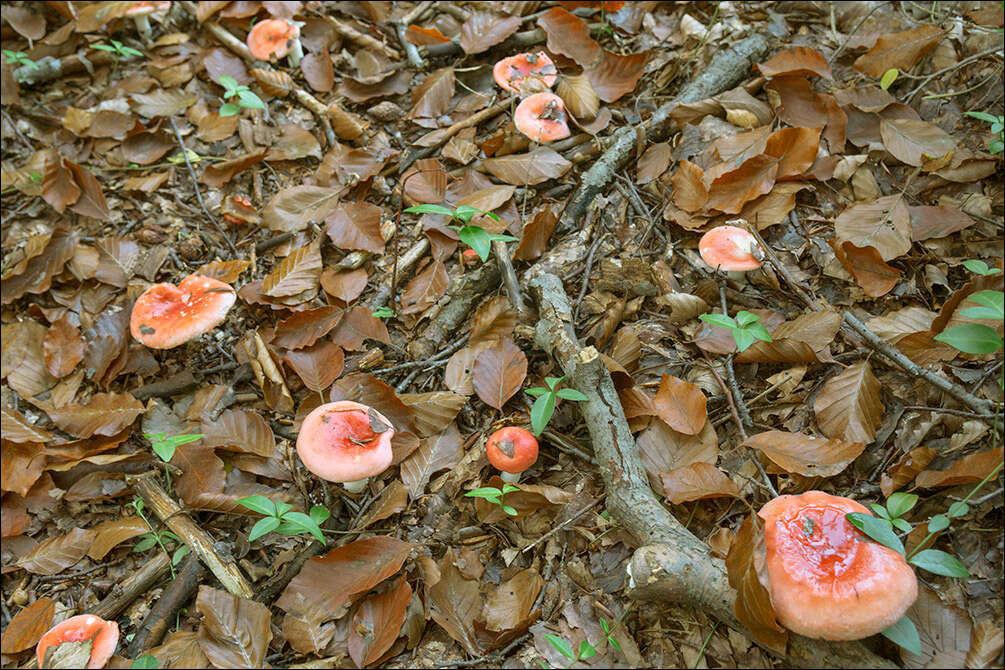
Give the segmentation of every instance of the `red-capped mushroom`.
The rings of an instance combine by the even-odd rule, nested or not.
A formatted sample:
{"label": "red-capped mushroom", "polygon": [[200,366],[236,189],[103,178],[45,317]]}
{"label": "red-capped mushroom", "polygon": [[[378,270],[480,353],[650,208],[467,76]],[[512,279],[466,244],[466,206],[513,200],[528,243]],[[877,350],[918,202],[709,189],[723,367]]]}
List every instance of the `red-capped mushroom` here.
{"label": "red-capped mushroom", "polygon": [[900,553],[873,542],[848,522],[845,515],[852,512],[872,514],[866,507],[848,498],[834,496],[818,491],[809,491],[801,495],[782,495],[765,504],[758,514],[765,521],[766,560],[770,597],[780,623],[790,630],[808,637],[832,640],[856,640],[881,632],[898,621],[917,598],[917,581],[914,572]]}
{"label": "red-capped mushroom", "polygon": [[84,663],[83,653],[89,650],[80,643],[91,642],[85,668],[95,669],[104,667],[116,650],[119,636],[118,624],[93,615],[84,614],[71,617],[55,625],[41,637],[36,648],[36,655],[39,668],[52,667],[52,661],[46,662],[47,651],[51,657],[63,656],[60,667],[81,667]]}
{"label": "red-capped mushroom", "polygon": [[514,123],[519,131],[536,142],[545,143],[565,138],[570,136],[570,131],[566,121],[564,103],[560,97],[550,92],[542,92],[530,96],[524,99],[517,107],[514,114]]}
{"label": "red-capped mushroom", "polygon": [[699,242],[700,255],[705,262],[714,269],[719,269],[727,272],[731,278],[741,279],[745,271],[756,269],[761,266],[762,252],[755,237],[745,229],[730,225],[724,225],[715,228],[704,234]]}
{"label": "red-capped mushroom", "polygon": [[348,492],[357,493],[363,490],[369,478],[379,474],[389,467],[393,459],[391,441],[395,431],[390,421],[374,409],[354,401],[338,401],[318,406],[303,420],[297,440],[297,451],[301,460],[309,471],[327,481],[342,483]]}
{"label": "red-capped mushroom", "polygon": [[124,16],[128,17],[133,19],[138,31],[144,40],[148,40],[152,37],[152,32],[149,21],[149,16],[153,13],[170,10],[171,2],[167,1],[156,2],[154,1],[141,1],[139,2],[133,2],[129,8],[124,12]]}
{"label": "red-capped mushroom", "polygon": [[227,284],[211,278],[193,274],[183,280],[178,286],[168,283],[155,284],[148,289],[136,300],[131,314],[130,329],[134,338],[148,347],[160,349],[169,349],[180,345],[210,330],[222,322],[237,298],[233,288]]}
{"label": "red-capped mushroom", "polygon": [[466,268],[471,268],[476,266],[482,261],[475,250],[469,248],[461,252],[461,259],[462,265]]}
{"label": "red-capped mushroom", "polygon": [[512,426],[507,426],[496,431],[492,434],[486,444],[486,453],[491,464],[501,471],[501,478],[508,483],[516,483],[519,479],[521,474],[529,468],[536,462],[538,454],[538,442],[532,433],[523,428]]}
{"label": "red-capped mushroom", "polygon": [[299,23],[282,19],[270,19],[256,23],[247,36],[247,45],[252,56],[257,59],[265,61],[277,60],[288,55],[288,62],[291,67],[297,67],[303,57],[302,47],[300,37]]}
{"label": "red-capped mushroom", "polygon": [[554,85],[557,79],[557,70],[552,60],[542,52],[536,53],[522,53],[498,61],[493,68],[493,75],[497,84],[504,89],[514,93],[526,95],[549,89]]}

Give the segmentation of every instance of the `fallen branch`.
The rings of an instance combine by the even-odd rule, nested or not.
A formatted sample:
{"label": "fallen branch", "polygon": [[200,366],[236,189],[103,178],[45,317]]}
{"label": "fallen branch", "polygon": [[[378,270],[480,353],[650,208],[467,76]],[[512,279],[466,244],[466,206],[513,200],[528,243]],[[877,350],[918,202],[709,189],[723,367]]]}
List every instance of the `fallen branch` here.
{"label": "fallen branch", "polygon": [[204,570],[195,554],[189,554],[185,559],[176,579],[164,590],[139,627],[128,647],[127,656],[134,659],[160,643],[170,626],[174,624],[174,615],[189,599],[197,589]]}
{"label": "fallen branch", "polygon": [[[560,279],[553,274],[542,274],[531,281],[531,290],[538,304],[540,317],[535,338],[538,346],[554,357],[567,377],[569,385],[587,396],[587,400],[578,404],[590,433],[596,457],[607,490],[607,507],[615,519],[643,545],[630,562],[628,595],[637,599],[658,598],[699,608],[746,635],[751,636],[736,618],[732,608],[737,594],[729,585],[724,562],[713,555],[709,547],[684,528],[660,502],[650,488],[613,382],[596,348],[580,346],[572,325],[572,309]],[[870,652],[858,643],[830,643],[802,638],[793,634],[790,638],[788,662],[804,667],[846,667],[867,668],[896,666]]]}

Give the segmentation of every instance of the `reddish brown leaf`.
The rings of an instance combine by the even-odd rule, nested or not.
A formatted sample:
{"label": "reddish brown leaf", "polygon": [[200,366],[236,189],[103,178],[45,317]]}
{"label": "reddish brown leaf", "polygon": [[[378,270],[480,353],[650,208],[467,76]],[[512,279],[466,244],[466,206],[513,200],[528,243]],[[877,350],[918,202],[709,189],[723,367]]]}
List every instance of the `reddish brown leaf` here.
{"label": "reddish brown leaf", "polygon": [[439,434],[422,440],[418,449],[400,464],[401,477],[413,500],[421,496],[431,475],[440,470],[452,467],[458,463],[463,455],[462,438],[455,424],[450,423],[444,431]]}
{"label": "reddish brown leaf", "polygon": [[8,493],[3,495],[0,505],[0,537],[4,538],[22,535],[28,529],[30,522],[25,501],[21,496],[14,493]]}
{"label": "reddish brown leaf", "polygon": [[274,297],[294,296],[317,289],[319,285],[322,263],[319,241],[315,242],[299,248],[292,252],[264,278],[261,291],[265,296]]}
{"label": "reddish brown leaf", "polygon": [[778,94],[780,105],[775,110],[778,117],[787,124],[794,127],[816,128],[825,126],[829,119],[829,108],[822,96],[813,91],[810,82],[803,76],[780,76],[768,82],[764,87],[768,90]]}
{"label": "reddish brown leaf", "polygon": [[268,607],[260,603],[200,584],[196,605],[196,609],[203,617],[197,632],[199,645],[209,661],[216,667],[238,667],[255,668],[263,666],[269,643],[273,636],[270,624],[271,613]]}
{"label": "reddish brown leaf", "polygon": [[907,253],[911,245],[910,216],[901,195],[879,197],[875,201],[853,205],[845,210],[835,219],[834,228],[837,239],[843,242],[848,241],[860,247],[870,246],[875,247],[884,261],[888,261]]}
{"label": "reddish brown leaf", "polygon": [[460,32],[460,45],[466,54],[478,54],[498,44],[515,32],[521,26],[521,16],[500,16],[490,12],[474,11],[468,20],[462,24]]}
{"label": "reddish brown leaf", "polygon": [[387,344],[391,343],[385,322],[374,316],[371,310],[365,307],[357,306],[346,310],[345,315],[331,334],[332,341],[346,349],[353,350],[362,350],[364,340],[369,339]]}
{"label": "reddish brown leaf", "polygon": [[257,412],[246,410],[226,410],[216,418],[202,423],[201,431],[204,435],[202,441],[205,446],[222,448],[227,450],[253,454],[266,458],[272,457],[275,450],[275,438],[269,425]]}
{"label": "reddish brown leaf", "polygon": [[85,349],[85,343],[78,329],[64,316],[58,320],[47,330],[44,342],[45,364],[50,374],[57,378],[61,378],[70,374],[83,357]]}
{"label": "reddish brown leaf", "polygon": [[734,610],[737,617],[753,634],[757,641],[781,654],[786,652],[788,632],[779,625],[767,590],[758,577],[758,571],[763,569],[766,552],[762,522],[752,512],[740,527],[730,546],[726,561],[729,584],[737,591]]}
{"label": "reddish brown leaf", "polygon": [[642,75],[650,54],[648,51],[633,54],[621,55],[602,50],[600,60],[586,70],[586,75],[600,99],[610,103],[633,91],[639,79]]}
{"label": "reddish brown leaf", "polygon": [[903,71],[908,71],[926,54],[938,44],[944,34],[942,30],[933,25],[923,25],[914,29],[880,36],[873,47],[854,62],[853,67],[857,70],[877,79],[892,67]]}
{"label": "reddish brown leaf", "polygon": [[207,166],[200,177],[199,181],[213,188],[221,188],[231,181],[236,175],[264,160],[268,149],[262,149],[233,159],[212,164]]}
{"label": "reddish brown leaf", "polygon": [[697,462],[661,474],[661,482],[667,498],[671,503],[676,504],[698,500],[722,497],[739,497],[739,490],[735,483],[720,470],[710,463],[704,462]]}
{"label": "reddish brown leaf", "polygon": [[760,70],[762,75],[769,78],[784,75],[797,75],[818,76],[833,80],[830,66],[822,54],[814,49],[806,47],[795,47],[788,50],[781,51],[763,63],[758,63],[756,67]]}
{"label": "reddish brown leaf", "polygon": [[146,533],[150,530],[145,521],[136,515],[124,518],[103,522],[92,529],[95,533],[95,537],[88,550],[87,554],[92,560],[100,561],[114,548],[121,543],[139,535]]}
{"label": "reddish brown leaf", "polygon": [[450,42],[451,40],[434,27],[421,27],[413,24],[408,26],[406,33],[406,38],[413,44],[420,46]]}
{"label": "reddish brown leaf", "polygon": [[412,200],[419,203],[441,203],[445,197],[447,185],[447,174],[437,158],[427,158],[418,160],[402,177],[406,195]]}
{"label": "reddish brown leaf", "polygon": [[334,84],[334,71],[331,58],[326,49],[322,51],[309,53],[301,60],[301,71],[311,88],[319,92],[330,92]]}
{"label": "reddish brown leaf", "polygon": [[32,442],[41,443],[47,442],[53,437],[50,433],[29,423],[25,415],[12,408],[0,407],[0,430],[4,439],[18,443]]}
{"label": "reddish brown leaf", "polygon": [[413,107],[405,117],[409,119],[428,118],[435,119],[448,112],[454,92],[454,71],[452,67],[446,67],[435,71],[427,75],[421,84],[413,90],[412,97]]}
{"label": "reddish brown leaf", "polygon": [[391,646],[397,638],[404,622],[408,605],[412,595],[412,589],[402,577],[389,590],[369,597],[361,603],[354,616],[347,642],[349,655],[360,669],[375,663]]}
{"label": "reddish brown leaf", "polygon": [[491,631],[500,632],[514,629],[525,623],[532,611],[537,597],[544,585],[544,580],[540,574],[531,567],[521,571],[505,582],[499,585],[486,600],[484,611],[486,628]]}
{"label": "reddish brown leaf", "polygon": [[43,199],[53,207],[57,212],[61,213],[80,198],[81,188],[75,181],[73,173],[69,167],[69,162],[53,150],[46,159],[42,183],[42,191]]}
{"label": "reddish brown leaf", "polygon": [[637,168],[636,183],[641,185],[652,181],[658,178],[668,169],[672,157],[669,143],[665,142],[650,145],[639,159]]}
{"label": "reddish brown leaf", "polygon": [[344,310],[333,306],[327,306],[298,312],[277,324],[272,343],[278,347],[294,350],[312,345],[338,325],[339,321],[343,318]]}
{"label": "reddish brown leaf", "polygon": [[654,405],[660,417],[673,429],[687,435],[697,435],[702,429],[706,422],[707,417],[706,408],[706,398],[703,392],[695,385],[670,375],[663,375],[657,392],[653,400]]}
{"label": "reddish brown leaf", "polygon": [[276,97],[285,97],[296,88],[295,82],[291,76],[284,72],[276,70],[252,69],[251,73],[266,94]]}
{"label": "reddish brown leaf", "polygon": [[692,436],[673,430],[663,420],[657,419],[650,422],[649,426],[639,434],[636,441],[640,458],[653,488],[659,495],[664,495],[661,474],[699,462],[704,462],[713,464],[717,461],[719,453],[716,431],[707,420],[700,433]]}
{"label": "reddish brown leaf", "polygon": [[177,147],[177,141],[172,134],[165,132],[142,132],[130,136],[122,142],[121,149],[123,156],[128,162],[143,165],[148,165],[156,162],[169,151]]}
{"label": "reddish brown leaf", "polygon": [[501,411],[504,404],[518,392],[526,376],[527,368],[527,357],[511,339],[504,339],[481,351],[475,360],[473,368],[473,383],[475,391],[480,399],[488,405]]}
{"label": "reddish brown leaf", "polygon": [[910,217],[911,237],[913,241],[920,241],[935,238],[943,238],[968,227],[974,224],[975,220],[957,208],[946,206],[907,206],[908,212]]}
{"label": "reddish brown leaf", "polygon": [[325,292],[333,297],[348,303],[357,299],[365,289],[368,281],[367,271],[363,268],[353,270],[339,271],[327,267],[321,274],[321,285]]}
{"label": "reddish brown leaf", "polygon": [[262,212],[262,221],[265,226],[277,232],[294,232],[305,229],[310,221],[321,221],[337,206],[342,190],[320,186],[302,185],[285,189],[276,194]]}
{"label": "reddish brown leaf", "polygon": [[850,442],[839,439],[825,439],[803,434],[778,431],[766,431],[750,437],[740,445],[759,450],[786,472],[808,476],[831,477],[841,472],[856,458],[861,454],[865,446],[865,442]]}
{"label": "reddish brown leaf", "polygon": [[970,455],[959,460],[946,470],[925,470],[916,477],[915,482],[918,487],[931,488],[973,483],[981,481],[1002,463],[1005,450],[999,448]]}
{"label": "reddish brown leaf", "polygon": [[0,484],[3,490],[14,492],[24,497],[39,478],[46,464],[46,457],[40,445],[31,443],[25,444],[20,444],[4,439],[0,443],[0,447],[2,470],[0,470]]}
{"label": "reddish brown leaf", "polygon": [[882,475],[880,486],[884,496],[888,497],[894,492],[913,480],[939,453],[934,449],[929,447],[919,447],[902,456],[900,460]]}
{"label": "reddish brown leaf", "polygon": [[196,272],[196,274],[216,279],[229,284],[235,282],[244,271],[251,265],[250,261],[242,260],[234,260],[230,261],[214,261],[201,266]]}
{"label": "reddish brown leaf", "polygon": [[399,399],[393,388],[368,373],[353,373],[338,379],[332,387],[330,395],[331,401],[350,400],[372,407],[389,419],[397,432],[415,433],[413,411]]}
{"label": "reddish brown leaf", "polygon": [[513,254],[513,260],[534,260],[541,256],[547,248],[547,244],[557,222],[558,218],[551,207],[545,207],[534,215],[533,219],[524,226],[519,243]]}
{"label": "reddish brown leaf", "polygon": [[706,207],[730,214],[738,214],[746,203],[772,190],[778,170],[779,160],[774,157],[762,154],[745,161],[739,168],[726,172],[715,179],[710,186]]}
{"label": "reddish brown leaf", "polygon": [[704,207],[708,199],[708,190],[704,183],[704,170],[688,160],[681,160],[677,171],[671,178],[671,184],[673,188],[673,199],[677,206],[688,212],[696,212]]}
{"label": "reddish brown leaf", "polygon": [[406,315],[422,313],[442,297],[446,291],[450,279],[445,266],[441,261],[434,261],[430,263],[408,283],[401,297],[401,313]]}
{"label": "reddish brown leaf", "polygon": [[41,239],[37,245],[43,249],[26,261],[19,273],[4,271],[2,287],[2,304],[7,304],[27,293],[38,294],[43,293],[49,289],[53,277],[62,272],[68,261],[73,257],[78,244],[80,235],[79,231],[71,231],[64,228],[56,228],[48,239]]}
{"label": "reddish brown leaf", "polygon": [[915,167],[923,166],[927,157],[940,157],[953,152],[956,148],[956,143],[945,131],[933,124],[923,120],[905,119],[884,119],[880,119],[880,132],[884,145],[889,153],[902,162]]}
{"label": "reddish brown leaf", "polygon": [[362,250],[381,254],[384,249],[384,241],[380,231],[381,207],[365,202],[343,202],[325,219],[326,231],[335,246],[347,250]]}
{"label": "reddish brown leaf", "polygon": [[812,166],[817,155],[821,128],[784,128],[773,132],[766,142],[765,154],[779,159],[778,169],[776,178],[780,179],[801,175]]}
{"label": "reddish brown leaf", "polygon": [[430,603],[430,613],[433,619],[456,641],[470,654],[477,657],[482,654],[475,626],[481,618],[483,604],[478,581],[466,579],[456,566],[457,557],[452,546],[447,551],[439,563],[440,580],[431,586],[427,586],[427,592]]}
{"label": "reddish brown leaf", "polygon": [[859,247],[848,241],[841,243],[835,238],[828,242],[834,250],[836,258],[855,279],[869,297],[876,298],[883,296],[895,287],[901,276],[900,271],[884,262],[877,249],[871,246]]}
{"label": "reddish brown leaf", "polygon": [[69,533],[52,537],[37,546],[18,560],[18,566],[30,573],[41,575],[50,575],[57,574],[74,565],[86,554],[96,534],[94,530],[86,530],[79,528],[73,528]]}
{"label": "reddish brown leaf", "polygon": [[435,391],[423,393],[401,394],[399,399],[414,411],[415,426],[420,437],[427,437],[436,435],[445,429],[456,417],[460,409],[467,401],[466,396],[447,391]]}
{"label": "reddish brown leaf", "polygon": [[562,176],[572,167],[572,163],[567,160],[560,154],[549,148],[541,146],[528,153],[520,154],[510,154],[505,156],[485,159],[482,166],[491,174],[506,183],[516,186],[535,185],[551,179],[555,179]]}
{"label": "reddish brown leaf", "polygon": [[597,116],[600,100],[589,79],[586,74],[571,76],[564,76],[559,78],[555,91],[562,99],[570,113],[577,119],[583,121],[593,119]]}
{"label": "reddish brown leaf", "polygon": [[307,129],[295,124],[282,124],[279,128],[281,135],[275,139],[265,158],[268,161],[296,160],[306,157],[312,157],[320,160],[322,156],[321,146],[316,137]]}
{"label": "reddish brown leaf", "polygon": [[826,436],[852,442],[868,443],[873,440],[882,421],[884,407],[880,395],[880,383],[873,374],[867,360],[850,366],[826,382],[814,402],[814,410],[819,428]]}
{"label": "reddish brown leaf", "polygon": [[343,371],[344,363],[344,354],[342,348],[330,341],[326,340],[309,347],[293,351],[287,351],[283,358],[298,375],[308,389],[319,393],[328,388]]}
{"label": "reddish brown leaf", "polygon": [[602,57],[602,49],[590,35],[589,27],[585,21],[565,10],[557,7],[553,7],[539,17],[538,24],[545,32],[547,36],[547,48],[551,52],[567,56],[584,68],[588,68]]}
{"label": "reddish brown leaf", "polygon": [[144,405],[130,394],[99,393],[92,397],[87,405],[72,404],[48,410],[50,417],[59,428],[77,437],[89,437],[95,434],[109,436],[114,435],[134,422],[136,418],[145,411]]}
{"label": "reddish brown leaf", "polygon": [[504,296],[495,296],[484,303],[476,310],[471,320],[471,332],[469,338],[469,346],[476,347],[481,344],[486,344],[503,339],[510,338],[518,321],[518,315],[509,305],[508,299]]}
{"label": "reddish brown leaf", "polygon": [[204,494],[217,494],[223,491],[226,474],[222,460],[216,456],[214,449],[198,442],[179,445],[171,462],[183,470],[183,475],[175,481],[175,490],[186,504],[195,504]]}
{"label": "reddish brown leaf", "polygon": [[4,631],[0,648],[3,654],[15,654],[28,649],[37,644],[41,637],[50,628],[55,612],[56,602],[48,597],[41,597],[15,615]]}

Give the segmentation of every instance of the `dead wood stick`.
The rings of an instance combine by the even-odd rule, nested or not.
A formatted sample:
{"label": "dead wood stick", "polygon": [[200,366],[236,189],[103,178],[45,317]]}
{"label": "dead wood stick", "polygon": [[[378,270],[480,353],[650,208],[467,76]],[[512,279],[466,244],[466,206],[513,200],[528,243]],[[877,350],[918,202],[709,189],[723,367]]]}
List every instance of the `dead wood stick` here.
{"label": "dead wood stick", "polygon": [[154,556],[135,572],[131,574],[120,583],[113,586],[112,591],[89,612],[104,619],[112,619],[118,616],[136,597],[145,592],[163,576],[169,571],[170,558],[163,552],[157,552]]}
{"label": "dead wood stick", "polygon": [[391,59],[398,60],[401,56],[398,51],[381,41],[356,29],[347,23],[329,15],[324,17],[325,21],[329,23],[337,33],[349,40],[364,47],[381,53]]}
{"label": "dead wood stick", "polygon": [[126,480],[158,516],[190,549],[217,578],[228,592],[239,597],[251,599],[254,593],[237,566],[232,563],[225,562],[214,549],[214,542],[211,536],[195,524],[191,519],[184,515],[178,505],[155,480],[156,473],[152,472],[137,476],[127,476]]}
{"label": "dead wood stick", "polygon": [[83,50],[58,58],[48,56],[35,61],[34,66],[24,65],[14,70],[14,79],[21,84],[32,85],[53,80],[65,75],[87,70],[91,75],[96,66],[105,66],[114,64],[114,59],[111,55],[104,51],[88,54]]}
{"label": "dead wood stick", "polygon": [[[580,346],[572,325],[572,309],[560,279],[553,274],[542,274],[530,282],[531,290],[537,302],[540,315],[535,339],[538,346],[553,356],[569,379],[569,384],[589,398],[578,404],[588,428],[607,493],[607,506],[613,517],[642,544],[647,545],[637,550],[629,569],[629,596],[641,599],[655,597],[685,604],[701,609],[746,635],[750,635],[738,621],[732,609],[737,594],[729,585],[724,562],[713,555],[709,547],[688,531],[662,505],[650,488],[613,382],[596,349]],[[791,635],[788,662],[805,667],[895,667],[857,643],[827,643]],[[651,563],[652,556],[661,557],[665,563]]]}
{"label": "dead wood stick", "polygon": [[[410,270],[428,251],[430,246],[429,239],[423,236],[403,254],[398,259],[397,271],[399,283],[403,278],[404,274]],[[391,295],[391,283],[389,279],[387,282],[382,284],[368,306],[372,310],[385,306]]]}
{"label": "dead wood stick", "polygon": [[516,276],[506,243],[496,239],[492,244],[493,253],[500,270],[504,287],[511,305],[522,320],[526,315],[526,310],[520,286]]}
{"label": "dead wood stick", "polygon": [[131,658],[136,658],[160,643],[172,623],[175,612],[182,607],[196,590],[205,569],[194,554],[189,554],[185,559],[176,579],[165,589],[157,601],[147,614],[128,647],[127,654]]}

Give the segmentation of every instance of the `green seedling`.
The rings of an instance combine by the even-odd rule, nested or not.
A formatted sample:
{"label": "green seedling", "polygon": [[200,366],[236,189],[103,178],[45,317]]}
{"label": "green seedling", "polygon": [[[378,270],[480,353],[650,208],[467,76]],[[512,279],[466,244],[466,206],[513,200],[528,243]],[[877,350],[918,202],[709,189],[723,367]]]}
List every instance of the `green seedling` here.
{"label": "green seedling", "polygon": [[218,83],[226,89],[223,95],[224,100],[236,97],[236,102],[228,102],[221,106],[218,114],[222,117],[236,115],[244,108],[249,109],[266,109],[264,102],[246,86],[240,84],[232,77],[224,75],[219,77]]}
{"label": "green seedling", "polygon": [[749,312],[740,310],[734,319],[725,314],[702,314],[699,319],[712,325],[729,329],[737,346],[738,352],[743,352],[757,340],[772,342],[771,336],[767,329],[760,321],[758,316]]}
{"label": "green seedling", "polygon": [[997,154],[1005,150],[1005,117],[992,115],[982,112],[966,112],[965,115],[984,121],[990,124],[990,132],[997,137],[988,141],[988,149],[991,154]]}
{"label": "green seedling", "polygon": [[204,437],[204,434],[183,434],[170,436],[166,433],[151,433],[149,434],[143,434],[145,438],[151,441],[153,450],[165,463],[170,462],[173,457],[178,446],[196,441]]}
{"label": "green seedling", "polygon": [[477,253],[482,262],[487,261],[491,248],[491,242],[496,241],[510,242],[519,239],[508,235],[489,233],[479,226],[470,224],[470,220],[476,215],[482,215],[487,216],[495,221],[500,220],[496,214],[483,211],[473,207],[462,205],[452,210],[441,205],[429,204],[422,204],[407,208],[403,211],[410,213],[428,214],[439,214],[449,217],[452,221],[456,220],[465,225],[448,225],[458,233],[460,241],[468,246]]}
{"label": "green seedling", "polygon": [[[1003,347],[1003,339],[994,328],[983,324],[959,324],[944,330],[932,339],[946,343],[962,352],[970,354],[983,354],[995,352]],[[966,300],[977,304],[979,306],[960,309],[960,316],[976,319],[989,319],[1001,322],[1005,317],[1005,292],[992,290],[983,290],[968,295]],[[985,262],[977,260],[968,260],[963,263],[969,271],[982,276],[989,276],[1002,272],[997,268],[990,268]]]}
{"label": "green seedling", "polygon": [[[559,636],[551,634],[545,634],[545,637],[552,646],[561,654],[570,660],[569,667],[582,660],[586,660],[596,655],[597,651],[595,647],[586,640],[581,641],[578,651],[574,652],[571,645],[563,638]],[[542,663],[543,667],[547,667],[547,665]]]}
{"label": "green seedling", "polygon": [[142,52],[138,50],[124,45],[120,42],[116,40],[110,39],[111,44],[100,44],[92,45],[92,49],[109,52],[113,58],[113,64],[112,77],[115,77],[120,60],[125,58],[143,56]]}
{"label": "green seedling", "polygon": [[148,670],[155,670],[159,668],[159,664],[157,658],[151,654],[144,654],[135,659],[129,667],[133,669]]}
{"label": "green seedling", "polygon": [[[935,535],[949,528],[952,519],[965,516],[970,510],[968,502],[982,487],[1002,470],[1003,464],[999,465],[973,488],[964,499],[951,504],[946,513],[933,516],[927,522],[927,534],[911,552],[907,553],[900,537],[895,529],[907,534],[914,527],[901,517],[912,509],[918,501],[918,495],[899,492],[893,493],[887,500],[886,505],[869,504],[876,516],[863,513],[846,513],[847,520],[871,539],[882,545],[903,555],[909,564],[937,575],[959,578],[970,577],[969,571],[956,557],[944,551],[924,548]],[[920,640],[916,627],[908,617],[904,616],[882,634],[911,653],[920,654]]]}
{"label": "green seedling", "polygon": [[499,505],[504,513],[511,516],[515,516],[518,514],[517,510],[510,506],[505,505],[502,501],[502,498],[505,494],[521,490],[518,486],[504,482],[502,489],[491,487],[484,487],[472,490],[464,494],[465,497],[469,497],[482,498],[492,503]]}
{"label": "green seedling", "polygon": [[[171,531],[157,531],[148,520],[144,513],[144,502],[142,498],[136,496],[127,506],[132,507],[147,526],[150,531],[139,536],[140,540],[134,547],[132,551],[136,553],[146,551],[156,545],[171,559],[169,566],[173,579],[176,575],[174,567],[191,551],[187,545],[181,543],[181,539]],[[166,542],[176,542],[181,545],[171,554],[167,549]]]}
{"label": "green seedling", "polygon": [[525,390],[527,394],[537,397],[531,409],[531,423],[535,435],[540,436],[552,417],[556,404],[556,398],[577,401],[584,401],[589,398],[575,389],[568,388],[556,389],[556,386],[566,377],[545,377],[547,388],[535,387]]}
{"label": "green seedling", "polygon": [[880,82],[880,86],[883,91],[888,90],[897,78],[899,74],[899,70],[896,68],[891,68],[884,73]]}
{"label": "green seedling", "polygon": [[377,318],[393,318],[397,313],[391,308],[386,306],[382,306],[372,311],[372,315]]}
{"label": "green seedling", "polygon": [[248,537],[249,542],[259,538],[271,532],[287,535],[310,534],[323,544],[325,542],[320,525],[330,517],[330,511],[323,507],[316,505],[312,507],[309,514],[293,511],[293,506],[286,503],[273,501],[263,496],[256,495],[240,499],[236,502],[250,510],[266,515],[254,525]]}
{"label": "green seedling", "polygon": [[2,52],[8,62],[18,66],[26,66],[32,68],[40,67],[32,60],[31,60],[25,52],[3,49]]}

